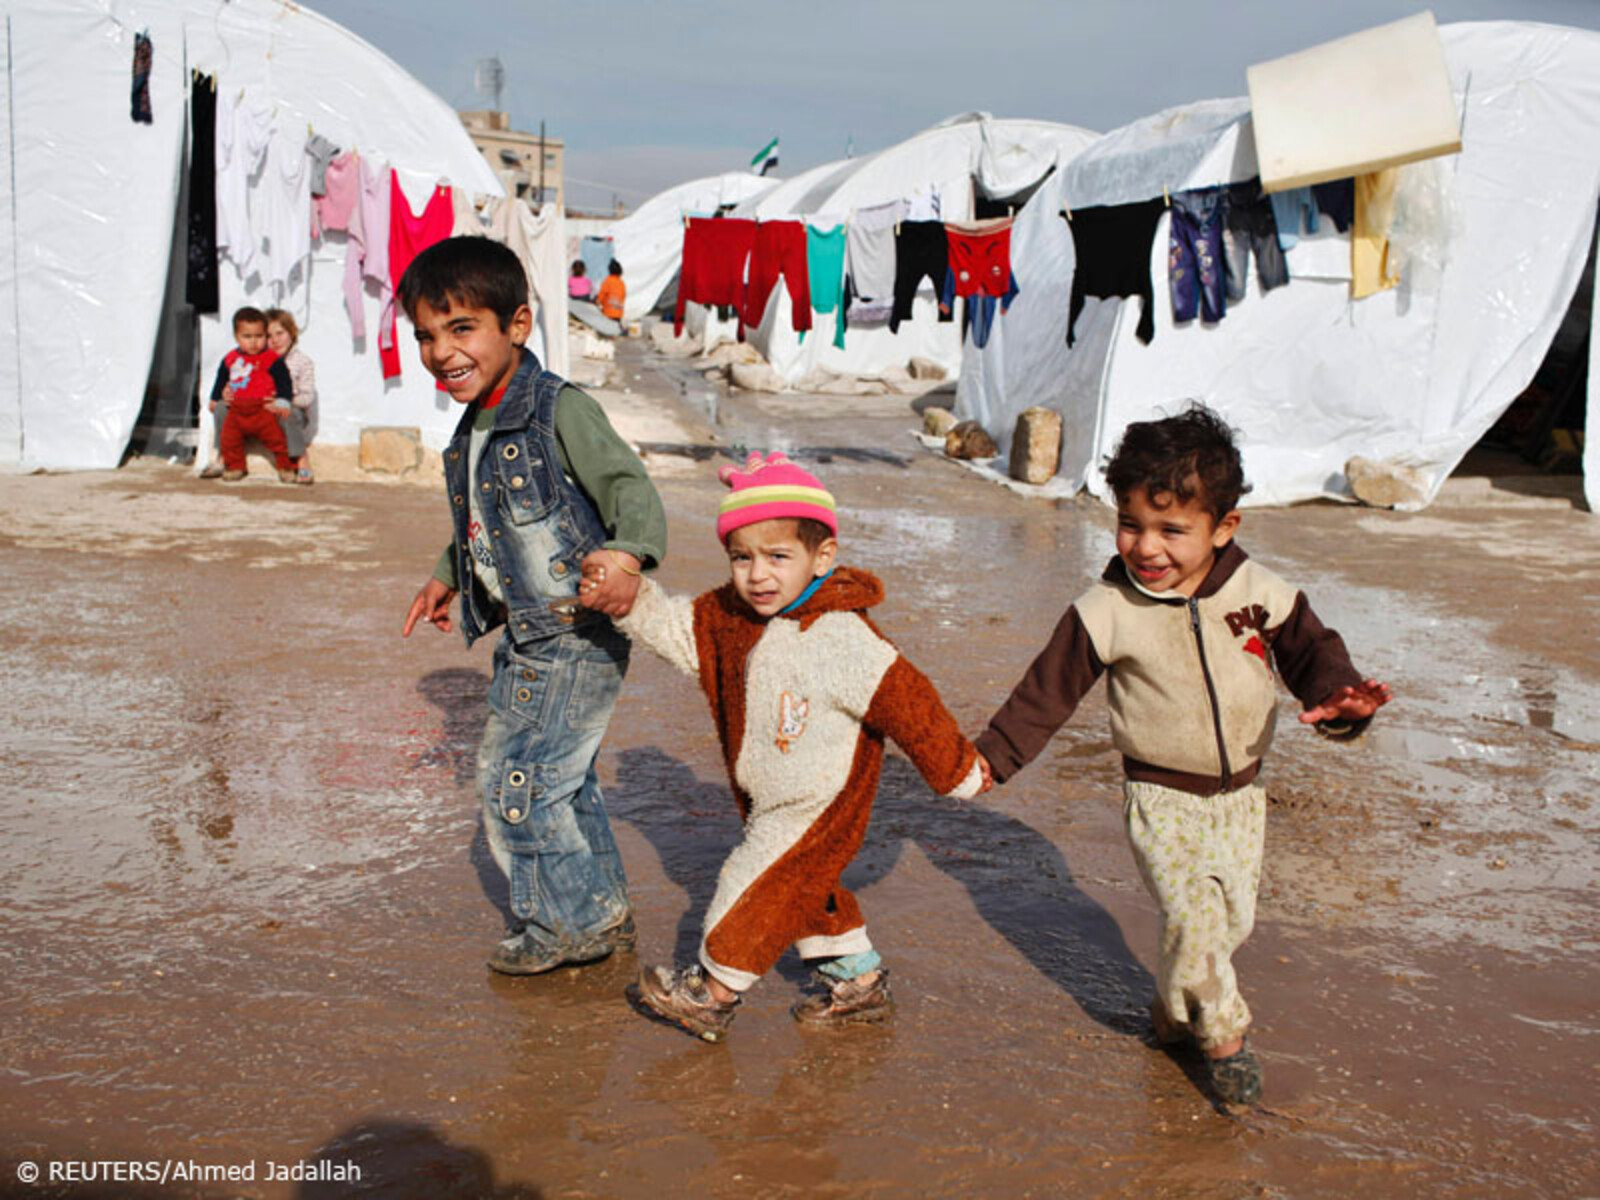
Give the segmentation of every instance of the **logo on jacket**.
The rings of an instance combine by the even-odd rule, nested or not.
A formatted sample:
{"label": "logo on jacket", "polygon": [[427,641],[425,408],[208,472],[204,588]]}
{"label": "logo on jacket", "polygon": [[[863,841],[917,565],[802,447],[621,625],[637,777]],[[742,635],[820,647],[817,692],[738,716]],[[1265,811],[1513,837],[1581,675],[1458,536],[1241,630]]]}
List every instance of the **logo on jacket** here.
{"label": "logo on jacket", "polygon": [[779,712],[779,730],[775,742],[780,752],[787,754],[790,750],[793,742],[804,734],[809,710],[809,702],[804,699],[795,700],[786,690],[780,695]]}
{"label": "logo on jacket", "polygon": [[1242,648],[1247,653],[1257,655],[1264,664],[1268,664],[1267,647],[1259,636],[1252,635],[1245,643]]}

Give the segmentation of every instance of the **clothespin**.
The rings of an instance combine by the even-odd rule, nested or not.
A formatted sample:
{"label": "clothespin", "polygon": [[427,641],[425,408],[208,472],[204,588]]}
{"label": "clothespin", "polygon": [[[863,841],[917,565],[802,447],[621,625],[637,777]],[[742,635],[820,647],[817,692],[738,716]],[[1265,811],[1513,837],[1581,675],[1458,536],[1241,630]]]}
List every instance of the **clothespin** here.
{"label": "clothespin", "polygon": [[1069,224],[1072,220],[1072,214],[1070,208],[1064,205],[1062,206],[1059,213]]}
{"label": "clothespin", "polygon": [[894,233],[896,237],[899,237],[901,233],[901,221],[896,221],[894,228]]}
{"label": "clothespin", "polygon": [[1169,190],[1167,185],[1163,183],[1163,195],[1164,207],[1170,208],[1171,202]]}

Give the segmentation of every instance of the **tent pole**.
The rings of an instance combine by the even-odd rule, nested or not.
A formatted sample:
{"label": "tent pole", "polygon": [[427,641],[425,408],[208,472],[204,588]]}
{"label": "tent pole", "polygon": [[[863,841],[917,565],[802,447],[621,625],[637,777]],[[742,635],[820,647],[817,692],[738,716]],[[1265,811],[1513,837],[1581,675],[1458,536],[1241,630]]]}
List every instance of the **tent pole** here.
{"label": "tent pole", "polygon": [[24,461],[26,448],[23,403],[22,369],[20,282],[18,250],[18,199],[15,156],[16,135],[14,111],[14,99],[12,29],[11,14],[6,15],[6,67],[8,126],[8,145],[13,271],[15,357],[17,386],[18,458],[19,465]]}

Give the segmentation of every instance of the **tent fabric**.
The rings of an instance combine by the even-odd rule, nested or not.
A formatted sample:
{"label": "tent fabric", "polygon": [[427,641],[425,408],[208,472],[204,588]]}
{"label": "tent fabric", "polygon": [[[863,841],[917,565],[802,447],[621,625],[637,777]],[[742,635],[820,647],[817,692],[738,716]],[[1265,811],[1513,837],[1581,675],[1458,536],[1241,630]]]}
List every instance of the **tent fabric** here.
{"label": "tent fabric", "polygon": [[771,191],[780,181],[743,172],[731,172],[683,183],[655,195],[627,217],[607,228],[614,255],[624,268],[628,290],[624,310],[625,319],[635,320],[652,311],[681,268],[683,231],[685,216],[714,214],[720,207],[738,204]]}
{"label": "tent fabric", "polygon": [[[1098,135],[1078,127],[1046,121],[995,118],[983,113],[964,113],[872,155],[823,164],[738,207],[734,215],[762,220],[799,219],[824,227],[848,220],[852,212],[934,190],[941,200],[940,218],[950,223],[972,220],[975,188],[996,199],[1021,192],[1092,143]],[[745,335],[781,378],[791,383],[818,369],[835,374],[871,378],[918,357],[933,360],[953,376],[962,363],[962,325],[954,322],[938,324],[936,298],[930,290],[916,299],[912,320],[892,335],[885,326],[850,327],[842,348],[832,342],[839,313],[818,316],[817,333],[801,341],[793,328],[789,296],[780,289],[760,321],[749,326]],[[701,312],[689,328],[702,330],[707,346],[735,336],[733,324]],[[1025,266],[1018,265],[1017,276],[1024,293],[1030,288]]]}
{"label": "tent fabric", "polygon": [[[142,0],[135,10],[84,0],[4,0],[10,33],[12,111],[0,118],[15,177],[1,174],[0,331],[7,343],[0,360],[0,461],[29,467],[102,468],[118,464],[143,404],[163,312],[179,199],[190,68],[214,74],[221,92],[275,106],[281,128],[316,131],[347,150],[479,193],[502,195],[501,186],[449,107],[376,49],[306,7],[269,0]],[[354,442],[362,425],[418,424],[430,445],[443,445],[456,419],[420,370],[385,392],[377,362],[376,337],[353,343],[341,289],[345,242],[338,236],[318,243],[281,301],[303,324],[302,349],[316,362],[323,399],[321,439]],[[230,316],[235,307],[278,300],[256,275],[242,281],[231,260],[219,263],[221,312],[201,319],[201,369],[205,379],[232,343]],[[147,28],[156,49],[149,83],[154,121],[148,126],[108,117],[126,95],[133,38]],[[377,296],[368,292],[369,318],[376,327]]]}
{"label": "tent fabric", "polygon": [[[1399,288],[1353,303],[1348,278],[1301,276],[1265,295],[1252,277],[1249,293],[1217,325],[1176,325],[1158,286],[1155,339],[1148,347],[1135,341],[1136,308],[1118,300],[1089,300],[1071,351],[1063,343],[1074,256],[1062,209],[1131,200],[1249,178],[1256,173],[1253,139],[1244,100],[1209,101],[1153,116],[1107,135],[1047,182],[1016,218],[1012,250],[1024,290],[983,351],[966,354],[958,390],[957,415],[979,419],[1008,450],[1017,414],[1036,403],[1060,410],[1065,424],[1062,464],[1051,491],[1105,493],[1102,466],[1126,424],[1178,411],[1191,399],[1204,400],[1239,429],[1252,504],[1283,504],[1321,497],[1349,498],[1343,465],[1357,455],[1420,472],[1429,501],[1462,457],[1531,381],[1576,291],[1600,196],[1600,35],[1546,25],[1500,22],[1446,26],[1441,31],[1465,127],[1461,155],[1400,169],[1438,174],[1452,219],[1439,270],[1411,269]],[[1167,218],[1162,218],[1150,256],[1154,278],[1166,278]]]}

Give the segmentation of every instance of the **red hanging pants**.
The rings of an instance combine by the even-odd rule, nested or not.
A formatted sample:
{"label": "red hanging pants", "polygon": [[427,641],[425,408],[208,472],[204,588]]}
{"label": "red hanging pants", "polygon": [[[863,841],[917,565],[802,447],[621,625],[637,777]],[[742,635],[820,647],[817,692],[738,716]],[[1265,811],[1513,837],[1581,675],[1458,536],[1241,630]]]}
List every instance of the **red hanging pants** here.
{"label": "red hanging pants", "polygon": [[764,316],[770,297],[781,274],[789,293],[794,331],[808,331],[812,326],[805,224],[798,221],[759,222],[751,252],[745,298],[738,338],[743,341],[745,326],[759,325]]}

